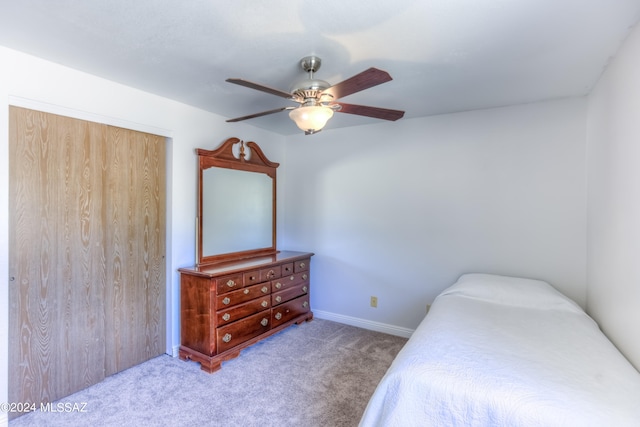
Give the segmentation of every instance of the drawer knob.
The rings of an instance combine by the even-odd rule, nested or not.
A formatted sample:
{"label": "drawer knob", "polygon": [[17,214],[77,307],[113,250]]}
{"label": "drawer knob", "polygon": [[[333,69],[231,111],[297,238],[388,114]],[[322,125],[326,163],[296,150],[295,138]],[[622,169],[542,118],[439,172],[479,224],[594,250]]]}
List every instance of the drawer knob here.
{"label": "drawer knob", "polygon": [[268,303],[265,299],[263,302],[262,300],[261,306],[266,308],[268,305]]}
{"label": "drawer knob", "polygon": [[279,313],[276,313],[274,317],[277,319],[275,320],[280,320],[282,317],[282,313],[278,312]]}
{"label": "drawer knob", "polygon": [[225,343],[229,343],[230,342],[232,338],[231,334],[227,334],[229,333],[225,334],[223,338],[222,339]]}
{"label": "drawer knob", "polygon": [[308,275],[307,274],[303,274],[302,277],[305,281],[308,277]]}
{"label": "drawer knob", "polygon": [[280,282],[277,282],[275,285],[276,288],[279,289],[283,286],[282,285]]}
{"label": "drawer knob", "polygon": [[273,269],[271,270],[267,273],[267,278],[271,278],[275,276],[275,272]]}
{"label": "drawer knob", "polygon": [[263,286],[261,289],[262,293],[268,293],[268,288],[267,286]]}
{"label": "drawer knob", "polygon": [[228,280],[226,284],[227,284],[228,287],[234,287],[236,284],[234,280]]}
{"label": "drawer knob", "polygon": [[303,306],[305,308],[307,308],[309,305],[310,304],[306,301],[304,301]]}
{"label": "drawer knob", "polygon": [[299,264],[300,268],[305,268],[305,264],[304,262],[300,262]]}
{"label": "drawer knob", "polygon": [[261,325],[263,326],[267,326],[269,322],[268,323],[268,319],[264,318],[261,321]]}
{"label": "drawer knob", "polygon": [[242,292],[246,295],[248,295],[250,291],[248,290],[250,289],[246,289]]}
{"label": "drawer knob", "polygon": [[250,276],[250,281],[255,281],[256,279],[256,277],[254,276]]}
{"label": "drawer knob", "polygon": [[277,296],[275,299],[277,303],[280,303],[282,299],[281,296]]}
{"label": "drawer knob", "polygon": [[227,305],[231,302],[229,298],[227,297],[225,297],[222,302],[223,302],[223,304]]}
{"label": "drawer knob", "polygon": [[302,290],[306,293],[307,291],[308,293],[308,289],[307,286],[303,286]]}
{"label": "drawer knob", "polygon": [[290,279],[292,282],[295,278],[296,277],[292,275],[291,277],[290,275]]}
{"label": "drawer knob", "polygon": [[229,313],[225,313],[222,317],[222,318],[224,321],[228,321],[230,318],[230,317]]}

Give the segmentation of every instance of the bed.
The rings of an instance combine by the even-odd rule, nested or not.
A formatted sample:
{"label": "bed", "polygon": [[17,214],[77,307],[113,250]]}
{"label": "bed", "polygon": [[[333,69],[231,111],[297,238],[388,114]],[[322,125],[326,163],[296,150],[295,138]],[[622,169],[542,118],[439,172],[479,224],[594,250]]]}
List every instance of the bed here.
{"label": "bed", "polygon": [[640,374],[601,332],[597,324],[576,304],[543,281],[482,274],[466,274],[437,297],[431,309],[389,368],[370,400],[359,426],[581,426],[640,426]]}

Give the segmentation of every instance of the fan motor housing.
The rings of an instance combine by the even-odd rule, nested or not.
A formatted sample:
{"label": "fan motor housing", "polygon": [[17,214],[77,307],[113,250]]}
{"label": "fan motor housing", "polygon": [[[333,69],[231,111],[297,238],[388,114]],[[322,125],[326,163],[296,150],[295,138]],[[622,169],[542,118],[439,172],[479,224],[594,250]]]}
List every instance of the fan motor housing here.
{"label": "fan motor housing", "polygon": [[295,94],[300,93],[309,93],[303,97],[315,97],[317,93],[321,92],[325,90],[331,86],[328,82],[322,80],[316,79],[305,79],[296,82],[293,86],[291,93],[295,95]]}
{"label": "fan motor housing", "polygon": [[323,80],[313,78],[313,73],[317,72],[321,65],[321,58],[314,56],[308,56],[301,59],[300,64],[301,68],[306,72],[309,73],[309,77],[305,79],[295,82],[292,88],[291,92],[294,98],[303,100],[312,99],[318,99],[322,91],[326,90],[328,88],[332,86],[329,83]]}

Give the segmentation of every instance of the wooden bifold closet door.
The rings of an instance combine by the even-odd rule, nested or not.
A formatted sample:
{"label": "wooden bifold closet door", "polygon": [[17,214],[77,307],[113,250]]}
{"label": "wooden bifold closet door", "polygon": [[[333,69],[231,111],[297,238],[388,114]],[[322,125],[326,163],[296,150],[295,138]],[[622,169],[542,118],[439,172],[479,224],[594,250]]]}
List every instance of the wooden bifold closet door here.
{"label": "wooden bifold closet door", "polygon": [[9,402],[51,402],[98,382],[110,375],[163,353],[165,338],[165,138],[91,122],[10,106],[10,208],[9,357]]}

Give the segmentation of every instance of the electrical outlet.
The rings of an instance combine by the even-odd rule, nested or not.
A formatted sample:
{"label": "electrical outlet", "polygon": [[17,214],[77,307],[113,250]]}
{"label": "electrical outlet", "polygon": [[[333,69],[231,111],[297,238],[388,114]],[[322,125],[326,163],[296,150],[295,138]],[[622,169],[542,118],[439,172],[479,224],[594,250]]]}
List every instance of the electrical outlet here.
{"label": "electrical outlet", "polygon": [[371,298],[370,303],[371,307],[377,308],[378,302],[378,298],[375,296],[371,296]]}

